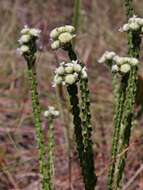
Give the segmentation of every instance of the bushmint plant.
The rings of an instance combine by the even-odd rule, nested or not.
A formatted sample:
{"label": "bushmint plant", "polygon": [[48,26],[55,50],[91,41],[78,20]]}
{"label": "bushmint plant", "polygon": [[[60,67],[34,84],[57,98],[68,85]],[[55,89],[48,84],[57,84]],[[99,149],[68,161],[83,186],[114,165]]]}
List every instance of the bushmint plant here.
{"label": "bushmint plant", "polygon": [[[52,49],[56,49],[60,47],[66,51],[68,52],[69,57],[71,61],[71,63],[61,63],[59,68],[56,71],[55,80],[58,84],[62,83],[67,85],[67,89],[70,97],[70,101],[72,106],[72,110],[74,118],[75,131],[77,144],[78,154],[79,152],[79,157],[82,169],[83,177],[84,177],[85,189],[90,190],[94,189],[96,182],[96,176],[94,172],[94,160],[92,146],[91,134],[92,130],[91,123],[90,103],[88,85],[88,78],[86,70],[86,68],[81,62],[77,61],[77,56],[73,49],[71,40],[75,37],[74,30],[75,32],[74,27],[70,26],[66,26],[64,27],[60,27],[55,29],[51,32],[50,37],[52,38],[53,42],[51,45]],[[76,84],[75,83],[77,82],[80,81],[80,90],[82,106],[81,110],[82,114],[82,118],[80,118],[80,112],[78,94],[78,89]],[[53,44],[59,40],[57,48],[53,48]],[[65,37],[65,39],[60,37]],[[59,74],[60,71],[60,76]]]}
{"label": "bushmint plant", "polygon": [[40,173],[42,177],[42,187],[44,190],[48,189],[45,187],[47,186],[46,169],[47,171],[45,157],[46,153],[44,141],[44,135],[43,130],[41,124],[41,109],[39,103],[39,97],[37,87],[38,81],[37,83],[36,72],[36,64],[35,66],[36,60],[36,54],[37,50],[36,41],[40,36],[40,29],[30,28],[26,26],[21,30],[21,36],[19,40],[18,39],[20,46],[17,50],[20,54],[21,55],[23,56],[27,63],[27,65],[28,71],[27,69],[29,81],[31,94],[34,119],[35,124],[37,141],[39,152],[39,159],[40,169]]}
{"label": "bushmint plant", "polygon": [[54,188],[53,180],[54,172],[54,158],[53,154],[54,142],[53,120],[58,117],[59,117],[59,111],[55,110],[55,108],[51,106],[50,106],[47,108],[49,109],[44,112],[44,116],[46,117],[48,126],[48,151],[47,149],[48,153],[48,159],[46,165],[47,163],[47,175],[46,173],[47,179],[47,187],[44,189],[49,190],[53,190]]}
{"label": "bushmint plant", "polygon": [[[123,136],[120,151],[119,153],[123,153],[119,161],[117,174],[117,178],[116,182],[115,189],[122,189],[121,182],[123,176],[124,168],[126,163],[127,153],[127,147],[128,149],[131,134],[132,124],[134,116],[134,107],[137,90],[138,70],[138,66],[132,68],[129,75],[127,91],[125,105],[125,113],[123,121]],[[138,17],[134,15],[134,11],[133,9],[132,2],[131,0],[129,1],[125,1],[126,13],[128,19],[128,23],[123,26],[122,30],[128,33],[128,53],[130,57],[134,57],[139,58],[139,54],[141,41],[141,34],[143,30],[143,19]]]}

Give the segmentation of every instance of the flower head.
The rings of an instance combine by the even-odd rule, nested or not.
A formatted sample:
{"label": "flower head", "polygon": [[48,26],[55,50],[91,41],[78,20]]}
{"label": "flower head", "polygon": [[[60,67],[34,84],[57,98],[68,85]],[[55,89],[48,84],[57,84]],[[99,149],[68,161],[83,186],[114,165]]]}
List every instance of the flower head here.
{"label": "flower head", "polygon": [[121,32],[136,31],[140,31],[143,27],[143,18],[140,18],[135,15],[133,17],[129,18],[128,22],[125,24],[123,26],[120,30]]}
{"label": "flower head", "polygon": [[[36,51],[36,39],[39,38],[40,34],[41,31],[39,29],[31,28],[27,27],[29,26],[24,26],[24,27],[21,31],[21,36],[19,40],[18,40],[20,47],[18,49],[18,53],[19,51],[20,55],[25,55],[29,53],[30,55],[31,51],[33,53],[37,52]],[[33,43],[34,45],[35,47],[33,47]]]}
{"label": "flower head", "polygon": [[68,43],[70,43],[75,36],[74,31],[75,33],[75,29],[74,27],[69,25],[65,25],[65,26],[58,27],[52,30],[50,34],[50,37],[52,41],[51,46],[53,50],[60,48],[58,47],[63,47]]}
{"label": "flower head", "polygon": [[139,62],[138,59],[131,57],[122,57],[117,55],[113,52],[108,52],[106,51],[100,59],[100,62],[104,62],[103,61],[108,64],[108,61],[110,61],[111,71],[114,73],[125,74],[129,72],[131,68],[131,67],[136,66],[140,63]]}
{"label": "flower head", "polygon": [[49,106],[48,108],[49,109],[44,112],[44,116],[47,118],[54,119],[58,117],[59,117],[59,111],[56,110],[53,106]]}
{"label": "flower head", "polygon": [[77,61],[73,61],[71,62],[67,62],[69,63],[62,62],[58,68],[56,69],[55,74],[54,81],[54,85],[52,86],[55,86],[60,84],[67,85],[71,85],[75,83],[81,79],[79,78],[83,78],[83,79],[87,78],[87,76],[86,67],[84,67]]}

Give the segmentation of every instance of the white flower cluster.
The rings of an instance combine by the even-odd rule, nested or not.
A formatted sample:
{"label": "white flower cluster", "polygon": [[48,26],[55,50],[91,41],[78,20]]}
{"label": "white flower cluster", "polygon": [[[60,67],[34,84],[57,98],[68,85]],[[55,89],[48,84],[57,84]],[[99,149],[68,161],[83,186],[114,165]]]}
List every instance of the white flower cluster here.
{"label": "white flower cluster", "polygon": [[53,50],[57,49],[66,44],[70,42],[71,42],[71,41],[76,35],[74,34],[75,30],[75,28],[73,26],[69,25],[64,25],[66,26],[58,27],[56,28],[51,31],[50,36],[50,37],[52,41],[51,47]]}
{"label": "white flower cluster", "polygon": [[124,24],[122,28],[120,30],[121,32],[136,31],[141,30],[142,33],[143,31],[143,18],[140,18],[135,15],[133,17],[129,18],[128,23]]}
{"label": "white flower cluster", "polygon": [[51,119],[57,118],[60,114],[58,113],[60,112],[56,110],[53,106],[49,106],[48,108],[49,109],[44,112],[44,116],[47,118],[53,118]]}
{"label": "white flower cluster", "polygon": [[56,69],[55,74],[53,87],[54,86],[61,84],[66,85],[64,84],[68,85],[71,85],[77,82],[80,78],[84,79],[88,78],[87,77],[86,67],[80,66],[82,65],[77,62],[79,61],[73,61],[69,63],[62,62],[58,68]]}
{"label": "white flower cluster", "polygon": [[125,74],[129,72],[132,66],[137,66],[139,63],[138,59],[131,57],[121,57],[115,54],[117,53],[113,52],[108,52],[106,51],[99,60],[100,63],[104,63],[105,61],[105,63],[109,61],[111,61],[111,69],[113,73],[116,73]]}
{"label": "white flower cluster", "polygon": [[25,54],[23,53],[28,53],[30,51],[29,46],[29,44],[28,44],[31,40],[32,39],[36,39],[40,37],[41,30],[33,28],[29,28],[28,26],[24,26],[24,27],[21,31],[21,36],[19,40],[18,41],[20,45],[20,48],[17,49],[18,53],[21,55]]}

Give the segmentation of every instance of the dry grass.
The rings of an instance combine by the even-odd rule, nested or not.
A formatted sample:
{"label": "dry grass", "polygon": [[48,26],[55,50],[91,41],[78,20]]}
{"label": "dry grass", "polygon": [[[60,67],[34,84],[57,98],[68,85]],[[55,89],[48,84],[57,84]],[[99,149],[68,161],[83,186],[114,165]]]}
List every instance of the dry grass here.
{"label": "dry grass", "polygon": [[[59,25],[70,24],[72,20],[73,8],[73,1],[61,0],[59,4],[58,0],[47,1],[41,0],[1,0],[0,5],[0,96],[0,190],[39,190],[39,185],[38,166],[37,149],[35,141],[35,131],[33,125],[31,110],[31,102],[29,97],[26,73],[26,66],[23,59],[16,55],[15,51],[20,30],[24,24],[28,24],[32,26],[41,28],[43,37],[39,43],[40,52],[38,56],[37,65],[41,102],[43,110],[48,104],[54,104],[57,108],[58,104],[54,89],[52,87],[51,82],[53,78],[53,71],[57,64],[57,60],[54,53],[50,50],[49,33],[52,28]],[[103,65],[100,65],[96,62],[100,55],[107,49],[113,50],[121,54],[126,54],[126,35],[118,33],[118,30],[125,20],[125,16],[123,10],[122,1],[110,0],[90,0],[88,1],[84,0],[82,7],[82,13],[80,31],[77,40],[76,48],[80,56],[85,61],[89,68],[91,96],[92,102],[92,120],[94,128],[94,133],[93,137],[96,164],[96,168],[99,178],[97,190],[106,190],[106,186],[107,170],[109,161],[111,142],[111,136],[113,128],[113,100],[111,80],[111,76],[107,68]],[[63,133],[64,123],[59,119],[55,124],[55,134],[56,144],[55,153],[56,157],[55,164],[56,170],[55,181],[56,189],[63,190],[69,189],[68,178],[68,169],[66,143]],[[143,121],[139,121],[138,127],[134,128],[131,143],[129,150],[128,163],[126,167],[126,176],[124,181],[125,185],[138,169],[142,163],[143,141]],[[73,145],[72,152],[72,179],[73,189],[82,190],[82,182],[78,165],[77,157],[75,155],[75,148]],[[143,173],[140,173],[128,188],[127,190],[139,190],[143,189]],[[140,0],[136,0],[135,3],[137,14],[142,15],[143,4]],[[57,54],[59,60],[66,59],[66,55],[59,51]],[[46,122],[43,120],[43,127],[47,130]]]}

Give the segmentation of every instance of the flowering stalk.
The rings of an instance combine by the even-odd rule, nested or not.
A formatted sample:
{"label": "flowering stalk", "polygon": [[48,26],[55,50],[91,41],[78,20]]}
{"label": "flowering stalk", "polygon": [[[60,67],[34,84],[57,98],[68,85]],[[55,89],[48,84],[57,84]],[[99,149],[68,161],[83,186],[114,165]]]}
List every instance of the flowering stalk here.
{"label": "flowering stalk", "polygon": [[115,125],[113,137],[112,143],[111,156],[111,162],[109,170],[108,179],[108,190],[113,190],[113,186],[114,180],[115,169],[117,158],[118,149],[120,133],[121,129],[122,120],[124,107],[124,103],[126,94],[127,82],[128,76],[124,76],[121,81],[120,88],[118,93],[116,109],[115,117],[114,121]]}
{"label": "flowering stalk", "polygon": [[[82,124],[83,126],[82,131],[84,150],[83,156],[84,154],[83,161],[84,162],[85,188],[87,190],[94,190],[96,184],[97,178],[94,171],[95,171],[94,164],[94,158],[92,146],[91,134],[92,132],[91,121],[90,102],[88,84],[88,79],[86,73],[85,73],[84,77],[80,79],[80,90],[82,102],[81,104],[82,114]],[[67,49],[69,56],[71,60],[76,60],[77,58],[76,54],[73,49],[72,46],[72,44],[69,44],[69,46]]]}
{"label": "flowering stalk", "polygon": [[46,173],[47,179],[47,185],[45,189],[48,190],[53,190],[54,186],[53,188],[53,184],[54,168],[54,158],[53,154],[54,142],[53,125],[53,119],[57,118],[59,116],[59,112],[53,107],[49,106],[48,110],[44,112],[44,116],[46,117],[48,125],[48,151],[47,149],[48,153],[48,162],[46,163],[47,165],[47,175]]}
{"label": "flowering stalk", "polygon": [[121,75],[121,82],[117,98],[117,101],[116,110],[114,122],[115,122],[115,127],[113,136],[112,147],[111,152],[112,158],[109,170],[108,179],[108,188],[109,190],[113,190],[114,189],[113,184],[114,186],[115,176],[115,171],[116,167],[117,157],[118,152],[121,133],[121,129],[124,111],[125,108],[124,105],[126,97],[128,82],[129,77],[131,70],[131,69],[136,67],[138,63],[138,61],[136,58],[126,57],[121,57],[117,55],[113,52],[105,52],[101,58],[100,58],[99,62],[104,63],[104,62],[108,64],[110,67],[114,75]]}
{"label": "flowering stalk", "polygon": [[[86,190],[93,190],[95,186],[96,182],[96,177],[94,173],[94,162],[91,137],[90,109],[89,110],[90,105],[89,96],[89,90],[84,88],[88,88],[88,83],[86,70],[82,63],[78,63],[77,58],[77,56],[73,49],[71,41],[75,36],[73,33],[75,31],[74,27],[64,26],[66,27],[60,27],[53,30],[50,35],[53,41],[52,45],[51,45],[53,49],[56,49],[60,47],[66,51],[68,52],[69,57],[72,62],[70,65],[70,63],[66,64],[62,64],[58,70],[56,71],[57,73],[55,77],[55,82],[59,84],[62,80],[63,83],[68,85],[67,88],[70,97],[70,101],[72,106],[72,110],[74,119],[75,131],[77,146],[80,162],[82,169],[83,176]],[[83,91],[81,91],[82,100],[83,101],[85,101],[81,104],[85,105],[85,109],[82,110],[83,116],[86,121],[81,121],[80,114],[80,109],[78,104],[79,102],[77,94],[78,94],[78,90],[77,85],[74,83],[77,82],[77,79],[80,80],[81,86],[81,90],[83,86]],[[57,40],[58,42],[59,46],[53,46],[56,42]],[[63,65],[65,68],[65,72],[63,72]],[[82,124],[86,124],[84,125],[82,129]]]}
{"label": "flowering stalk", "polygon": [[[84,157],[83,162],[84,160],[84,166],[85,184],[85,188],[88,190],[94,190],[96,184],[97,178],[94,171],[95,171],[94,164],[94,156],[92,146],[92,142],[91,138],[92,134],[91,117],[90,106],[90,100],[89,95],[88,80],[87,73],[86,73],[83,68],[83,77],[81,77],[80,82],[80,90],[82,102],[81,104],[82,114],[82,124],[83,126],[82,131],[84,150],[84,154],[83,152]],[[77,58],[77,56],[72,47],[72,45],[70,42],[65,48],[68,52],[69,58],[72,60],[76,60]],[[84,65],[82,64],[81,64],[82,66]]]}
{"label": "flowering stalk", "polygon": [[[120,150],[120,152],[118,152],[123,154],[119,160],[117,175],[117,179],[116,183],[115,190],[120,189],[121,189],[121,182],[123,175],[124,170],[126,162],[127,154],[127,147],[128,149],[131,133],[132,124],[134,113],[134,107],[136,95],[137,88],[138,72],[138,67],[133,67],[129,75],[127,91],[125,105],[125,113],[123,121],[123,127],[124,125],[122,142]],[[141,43],[140,29],[138,28],[139,29],[135,31],[133,30],[128,31],[128,45],[129,49],[128,52],[129,56],[139,58],[140,45]],[[127,17],[129,18],[134,15],[133,14],[134,12],[132,6],[132,1],[125,1],[126,11]],[[136,19],[136,17],[132,17],[135,19]],[[142,21],[142,19],[139,20]],[[137,24],[139,23],[134,23]]]}
{"label": "flowering stalk", "polygon": [[92,133],[91,118],[90,105],[90,101],[88,85],[88,79],[87,77],[85,78],[80,80],[80,87],[81,99],[82,99],[81,103],[82,115],[82,122],[83,126],[82,133],[83,137],[84,151],[84,159],[85,163],[84,163],[86,168],[85,169],[86,175],[85,173],[87,180],[86,178],[87,189],[92,190],[94,190],[96,184],[97,178],[94,171],[95,171],[94,164],[94,158],[92,144],[92,138],[91,140]]}
{"label": "flowering stalk", "polygon": [[40,169],[40,173],[42,177],[42,188],[45,190],[47,190],[46,185],[47,187],[46,167],[45,156],[46,154],[44,142],[44,135],[41,124],[41,116],[40,118],[41,111],[39,103],[39,98],[37,89],[37,85],[36,70],[35,65],[36,59],[36,55],[35,55],[37,50],[36,45],[36,41],[39,36],[40,32],[39,30],[33,28],[31,29],[27,27],[21,30],[22,37],[19,39],[20,47],[18,50],[19,53],[24,56],[25,59],[27,63],[28,71],[28,75],[30,87],[32,101],[32,105],[34,117],[35,126],[36,130],[37,141],[39,152],[39,159]]}
{"label": "flowering stalk", "polygon": [[83,144],[82,129],[81,122],[80,113],[79,102],[77,94],[78,92],[77,85],[74,84],[72,85],[67,86],[68,93],[70,98],[70,102],[72,107],[73,121],[75,128],[75,132],[77,147],[80,162],[82,169],[83,167],[83,154],[84,148]]}

